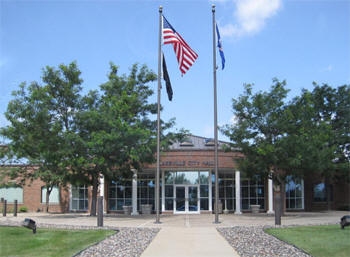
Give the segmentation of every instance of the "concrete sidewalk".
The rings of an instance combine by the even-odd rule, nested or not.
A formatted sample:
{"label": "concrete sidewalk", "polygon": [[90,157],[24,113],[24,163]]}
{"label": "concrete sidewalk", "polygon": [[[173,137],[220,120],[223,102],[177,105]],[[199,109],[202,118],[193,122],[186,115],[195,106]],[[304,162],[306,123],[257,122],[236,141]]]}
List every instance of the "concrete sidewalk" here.
{"label": "concrete sidewalk", "polygon": [[[240,215],[228,214],[219,216],[220,224],[214,224],[214,214],[184,215],[161,215],[160,220],[162,224],[155,224],[155,215],[140,215],[136,216],[116,215],[106,215],[104,218],[104,226],[123,227],[143,227],[164,228],[168,227],[177,228],[181,227],[184,228],[198,228],[209,227],[213,228],[220,227],[243,226],[255,226],[274,225],[274,216],[270,216],[263,213],[254,215],[249,213]],[[10,214],[5,217],[0,214],[0,224],[5,224],[13,222],[22,222],[26,218],[32,218],[38,223],[65,225],[97,226],[97,218],[89,216],[88,214],[83,214],[67,213],[63,214],[45,213],[18,213],[17,218]],[[350,214],[349,212],[341,211],[331,211],[327,212],[300,212],[288,213],[282,217],[282,225],[303,225],[316,224],[339,223],[342,216]]]}
{"label": "concrete sidewalk", "polygon": [[146,249],[140,257],[174,257],[189,256],[193,257],[218,256],[222,257],[231,256],[229,257],[239,256],[237,253],[218,232],[215,227],[201,227],[203,228],[195,227],[164,227],[157,235],[150,245]]}

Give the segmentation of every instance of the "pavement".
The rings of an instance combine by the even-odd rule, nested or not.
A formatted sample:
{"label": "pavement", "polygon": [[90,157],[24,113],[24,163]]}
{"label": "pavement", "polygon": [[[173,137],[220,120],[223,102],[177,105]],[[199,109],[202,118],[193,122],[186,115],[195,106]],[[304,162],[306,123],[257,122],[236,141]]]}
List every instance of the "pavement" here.
{"label": "pavement", "polygon": [[214,227],[196,227],[192,228],[182,227],[166,227],[161,229],[155,238],[141,256],[142,257],[163,257],[165,256],[170,257],[187,256],[196,257],[211,256],[230,257],[239,256],[238,254],[220,234]]}
{"label": "pavement", "polygon": [[[213,222],[215,216],[211,214],[189,215],[160,215],[161,224],[155,224],[155,215],[140,215],[136,216],[114,215],[105,214],[104,221],[104,226],[123,227],[139,227],[162,228],[158,234],[141,256],[143,257],[172,256],[240,256],[219,233],[215,228],[220,227],[245,226],[249,227],[252,226],[274,225],[274,216],[263,213],[253,215],[249,213],[240,215],[228,214],[219,215],[219,225]],[[97,218],[84,214],[76,214],[68,213],[64,214],[28,213],[19,213],[16,218],[10,213],[5,217],[0,216],[0,224],[9,224],[23,221],[25,217],[34,219],[37,223],[67,225],[90,226],[96,226],[97,222]],[[341,217],[350,213],[342,211],[329,211],[325,212],[288,212],[282,219],[282,225],[301,225],[318,224],[339,223]]]}

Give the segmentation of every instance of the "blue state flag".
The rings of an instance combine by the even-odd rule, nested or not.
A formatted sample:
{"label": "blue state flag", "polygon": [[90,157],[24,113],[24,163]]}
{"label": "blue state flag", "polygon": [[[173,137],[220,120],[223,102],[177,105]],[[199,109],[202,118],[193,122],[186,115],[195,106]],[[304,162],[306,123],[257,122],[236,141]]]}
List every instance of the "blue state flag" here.
{"label": "blue state flag", "polygon": [[218,47],[222,62],[222,69],[224,69],[225,65],[225,58],[223,50],[222,43],[219,31],[217,24],[216,25],[217,38],[218,40],[217,47]]}

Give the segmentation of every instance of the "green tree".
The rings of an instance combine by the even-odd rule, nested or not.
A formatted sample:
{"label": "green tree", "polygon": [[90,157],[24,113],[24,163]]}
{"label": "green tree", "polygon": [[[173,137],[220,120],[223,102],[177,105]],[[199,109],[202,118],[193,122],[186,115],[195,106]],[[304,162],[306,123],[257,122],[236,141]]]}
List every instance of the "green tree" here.
{"label": "green tree", "polygon": [[[96,201],[100,175],[112,179],[118,177],[126,177],[131,175],[131,168],[141,170],[145,163],[151,163],[155,161],[157,122],[151,118],[157,111],[157,104],[148,101],[153,92],[148,85],[156,79],[156,75],[145,66],[133,65],[129,75],[118,75],[118,67],[111,63],[107,82],[101,85],[101,93],[92,90],[83,100],[82,110],[77,116],[75,127],[76,133],[72,135],[72,141],[74,146],[71,150],[71,156],[72,180],[88,181],[93,186],[91,210],[89,215],[96,215]],[[168,133],[162,136],[162,143],[164,148],[177,137],[177,133]],[[167,122],[162,122],[162,128],[164,132],[174,125],[174,120]]]}
{"label": "green tree", "polygon": [[279,169],[279,154],[282,150],[279,143],[284,134],[284,125],[281,119],[284,115],[285,109],[285,100],[289,90],[285,89],[286,82],[274,79],[271,88],[269,92],[260,92],[253,94],[252,85],[249,84],[245,85],[245,91],[237,100],[233,98],[233,112],[236,118],[237,123],[225,125],[221,130],[224,134],[229,137],[234,147],[238,147],[245,156],[239,160],[240,169],[253,178],[258,172],[261,177],[273,176],[277,183],[281,184],[283,179],[278,171]]}
{"label": "green tree", "polygon": [[338,175],[340,171],[349,173],[349,116],[349,100],[349,87],[345,86],[334,89],[325,85],[321,87],[315,85],[314,91],[303,90],[301,95],[296,97],[290,101],[286,102],[288,91],[285,87],[286,83],[275,79],[269,92],[260,92],[253,94],[251,85],[246,85],[244,93],[237,100],[233,99],[233,112],[238,121],[232,125],[227,125],[222,128],[223,133],[231,139],[233,146],[240,148],[245,157],[239,160],[240,169],[252,177],[258,175],[264,178],[268,177],[273,178],[276,184],[283,188],[287,176],[291,175],[301,177],[316,175],[329,179]]}
{"label": "green tree", "polygon": [[[0,134],[8,141],[6,154],[8,159],[14,160],[15,159],[24,161],[25,165],[9,170],[8,175],[12,178],[18,177],[22,178],[22,184],[27,179],[35,179],[40,178],[46,185],[46,211],[48,211],[49,196],[54,186],[65,185],[67,172],[66,153],[70,146],[66,138],[66,134],[70,132],[72,128],[75,114],[79,109],[81,85],[80,72],[74,62],[67,66],[62,64],[58,69],[47,66],[43,71],[42,79],[44,86],[34,81],[27,87],[26,83],[22,83],[19,90],[13,92],[14,99],[9,102],[5,115],[10,124],[0,130]],[[33,166],[33,169],[29,169],[28,166]]]}

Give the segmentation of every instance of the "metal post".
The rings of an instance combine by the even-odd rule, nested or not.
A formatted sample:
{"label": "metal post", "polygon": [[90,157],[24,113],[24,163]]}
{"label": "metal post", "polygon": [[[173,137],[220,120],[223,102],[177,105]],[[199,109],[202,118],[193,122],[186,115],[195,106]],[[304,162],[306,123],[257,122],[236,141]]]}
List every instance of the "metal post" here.
{"label": "metal post", "polygon": [[7,200],[4,200],[3,205],[3,215],[5,218],[7,211]]}
{"label": "metal post", "polygon": [[214,162],[215,168],[215,223],[219,223],[218,205],[219,198],[218,193],[219,195],[218,184],[218,150],[217,119],[217,98],[216,77],[216,44],[215,39],[216,41],[215,32],[215,6],[213,3],[212,8],[212,12],[213,34],[213,66],[214,98],[214,132],[215,154]]}
{"label": "metal post", "polygon": [[17,216],[17,211],[18,201],[16,200],[14,200],[14,211],[13,215],[16,216]]}
{"label": "metal post", "polygon": [[275,225],[281,225],[281,216],[282,212],[281,197],[281,191],[277,191],[279,192],[276,192],[275,197]]}
{"label": "metal post", "polygon": [[160,180],[159,182],[160,172],[160,111],[161,89],[161,46],[162,38],[161,40],[162,34],[162,6],[160,6],[159,9],[159,35],[158,56],[158,101],[157,122],[157,159],[156,180],[156,184],[155,201],[156,219],[155,223],[158,224],[160,223],[159,202],[159,186]]}
{"label": "metal post", "polygon": [[102,227],[103,225],[103,196],[99,196],[98,199],[98,210],[97,221],[97,225],[98,227]]}

